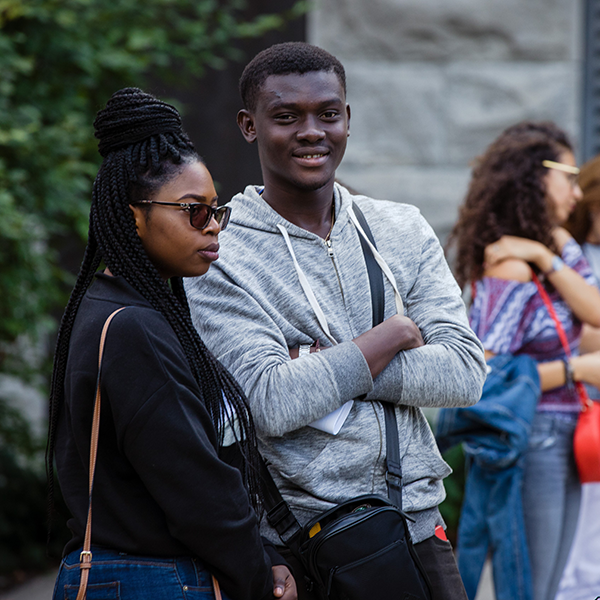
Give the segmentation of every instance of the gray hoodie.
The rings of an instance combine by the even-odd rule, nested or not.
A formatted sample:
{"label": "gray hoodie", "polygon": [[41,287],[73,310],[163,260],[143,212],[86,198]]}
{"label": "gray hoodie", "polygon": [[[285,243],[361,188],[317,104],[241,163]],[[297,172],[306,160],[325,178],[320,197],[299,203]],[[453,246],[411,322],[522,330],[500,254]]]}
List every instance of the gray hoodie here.
{"label": "gray hoodie", "polygon": [[[381,401],[396,404],[403,475],[403,507],[416,521],[409,525],[415,544],[433,535],[435,526],[443,523],[437,507],[445,495],[442,481],[451,471],[440,455],[430,429],[420,407],[469,406],[479,399],[486,372],[482,348],[469,326],[460,291],[448,267],[436,235],[415,207],[352,195],[337,183],[334,190],[336,218],[328,246],[320,237],[285,220],[260,197],[260,187],[249,186],[231,200],[232,221],[220,238],[221,256],[205,276],[185,281],[195,325],[204,341],[239,382],[248,397],[261,442],[261,448],[282,493],[302,523],[337,504],[360,494],[377,493],[386,496],[385,469],[385,423]],[[405,307],[405,314],[418,325],[426,346],[399,353],[374,381],[364,356],[352,340],[372,327],[371,297],[367,272],[357,232],[346,211],[354,199],[370,225],[378,249],[395,276]],[[290,361],[288,349],[320,340],[322,347],[330,346],[302,290],[291,257],[277,224],[282,224],[288,231],[297,259],[325,313],[332,335],[340,344]],[[357,398],[340,432],[334,436],[307,425]],[[393,290],[385,277],[385,319],[396,313]],[[264,524],[264,534],[277,543],[277,534]]]}

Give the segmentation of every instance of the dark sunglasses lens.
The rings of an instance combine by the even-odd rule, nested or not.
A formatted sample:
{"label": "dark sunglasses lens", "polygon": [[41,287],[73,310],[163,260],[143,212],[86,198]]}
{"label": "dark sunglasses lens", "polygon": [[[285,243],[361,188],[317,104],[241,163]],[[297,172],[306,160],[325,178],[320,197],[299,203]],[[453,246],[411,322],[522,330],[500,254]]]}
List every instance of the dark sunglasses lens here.
{"label": "dark sunglasses lens", "polygon": [[215,217],[221,228],[221,231],[225,230],[229,222],[231,211],[231,207],[221,207],[217,209]]}
{"label": "dark sunglasses lens", "polygon": [[213,216],[219,225],[220,223],[221,230],[224,230],[228,223],[231,210],[229,207],[220,207],[214,211],[209,205],[201,204],[190,206],[190,218],[192,226],[201,230],[206,228],[209,224]]}
{"label": "dark sunglasses lens", "polygon": [[212,214],[211,207],[207,205],[203,204],[198,204],[190,206],[190,220],[193,227],[201,230],[207,227],[210,221]]}

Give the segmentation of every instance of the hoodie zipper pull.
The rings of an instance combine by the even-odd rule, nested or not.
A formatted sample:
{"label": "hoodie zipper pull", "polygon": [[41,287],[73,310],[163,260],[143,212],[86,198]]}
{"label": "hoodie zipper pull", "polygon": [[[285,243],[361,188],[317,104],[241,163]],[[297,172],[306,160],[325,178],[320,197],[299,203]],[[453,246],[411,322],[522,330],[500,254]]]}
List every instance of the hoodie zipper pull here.
{"label": "hoodie zipper pull", "polygon": [[329,257],[333,258],[333,251],[331,241],[330,239],[329,239],[325,241],[326,244],[328,249],[328,253]]}

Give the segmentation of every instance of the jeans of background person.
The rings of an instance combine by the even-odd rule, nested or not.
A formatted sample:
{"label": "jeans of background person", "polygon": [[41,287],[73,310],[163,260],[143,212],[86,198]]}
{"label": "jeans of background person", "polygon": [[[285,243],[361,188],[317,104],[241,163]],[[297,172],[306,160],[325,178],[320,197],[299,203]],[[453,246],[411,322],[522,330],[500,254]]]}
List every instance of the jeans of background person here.
{"label": "jeans of background person", "polygon": [[573,438],[577,415],[571,418],[538,412],[533,422],[528,449],[525,456],[523,492],[523,508],[532,572],[534,600],[554,600],[562,573],[565,567],[576,528],[580,502],[581,489],[573,454]]}
{"label": "jeans of background person", "polygon": [[524,532],[524,524],[521,494],[523,473],[522,469],[523,457],[511,468],[497,469],[483,467],[473,461],[469,468],[458,530],[459,549],[458,554],[458,565],[469,599],[475,598],[482,571],[488,552],[492,550],[492,560],[496,600],[529,600],[533,597],[532,582],[527,543]]}
{"label": "jeans of background person", "polygon": [[[87,600],[215,600],[211,575],[198,559],[187,557],[164,558],[132,555],[98,547],[92,547],[93,556],[87,591]],[[80,549],[66,556],[62,561],[55,586],[53,600],[75,600],[78,592],[80,577],[79,559]],[[222,593],[223,600],[229,600],[226,594]]]}
{"label": "jeans of background person", "polygon": [[490,370],[482,391],[481,401],[470,407],[441,409],[438,419],[436,437],[441,451],[461,442],[470,465],[459,526],[457,550],[459,568],[469,599],[474,599],[487,553],[491,550],[497,600],[531,600],[533,596],[527,544],[524,533],[521,491],[523,462],[523,456],[527,449],[531,424],[535,417],[540,388],[537,363],[527,355],[514,356],[506,354],[493,357],[488,363]]}
{"label": "jeans of background person", "polygon": [[[432,591],[432,600],[467,600],[465,589],[458,571],[451,543],[433,536],[413,546],[429,578]],[[292,567],[298,590],[298,600],[317,600],[316,594],[307,591],[305,583],[305,571],[300,562],[294,556],[289,549],[277,547],[278,552]],[[390,598],[386,600],[396,600]]]}

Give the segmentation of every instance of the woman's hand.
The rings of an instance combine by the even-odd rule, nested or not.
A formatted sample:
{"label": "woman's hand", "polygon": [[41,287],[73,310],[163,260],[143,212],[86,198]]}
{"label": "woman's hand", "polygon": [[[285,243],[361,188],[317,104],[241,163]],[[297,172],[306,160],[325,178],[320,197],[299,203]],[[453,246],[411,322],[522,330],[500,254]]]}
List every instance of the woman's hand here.
{"label": "woman's hand", "polygon": [[573,369],[573,376],[575,381],[579,381],[587,383],[600,389],[600,351],[596,351],[590,353],[572,358],[570,361]]}
{"label": "woman's hand", "polygon": [[484,268],[488,269],[508,259],[519,259],[529,263],[533,263],[537,265],[543,273],[551,269],[554,254],[545,246],[539,242],[525,238],[515,236],[505,235],[495,242],[487,246],[484,251]]}
{"label": "woman's hand", "polygon": [[562,227],[555,227],[552,232],[552,235],[554,239],[555,243],[557,247],[561,253],[565,245],[572,237],[568,231]]}
{"label": "woman's hand", "polygon": [[297,592],[296,583],[289,569],[283,565],[272,566],[273,578],[273,597],[283,600],[297,600]]}
{"label": "woman's hand", "polygon": [[594,327],[584,323],[579,350],[581,354],[583,354],[600,350],[600,328]]}
{"label": "woman's hand", "polygon": [[[564,264],[557,270],[553,270],[554,253],[541,243],[531,240],[514,236],[502,236],[498,241],[487,246],[484,251],[484,275],[526,281],[522,276],[528,275],[526,266],[517,262],[516,266],[522,265],[521,269],[511,269],[518,271],[519,276],[502,277],[498,272],[504,269],[498,265],[504,261],[515,259],[535,264],[562,297],[579,320],[595,327],[600,327],[600,292],[595,286],[588,284],[582,276],[574,270]],[[568,241],[564,239],[563,230],[557,228],[554,233],[557,243]],[[509,267],[510,262],[504,264]]]}

